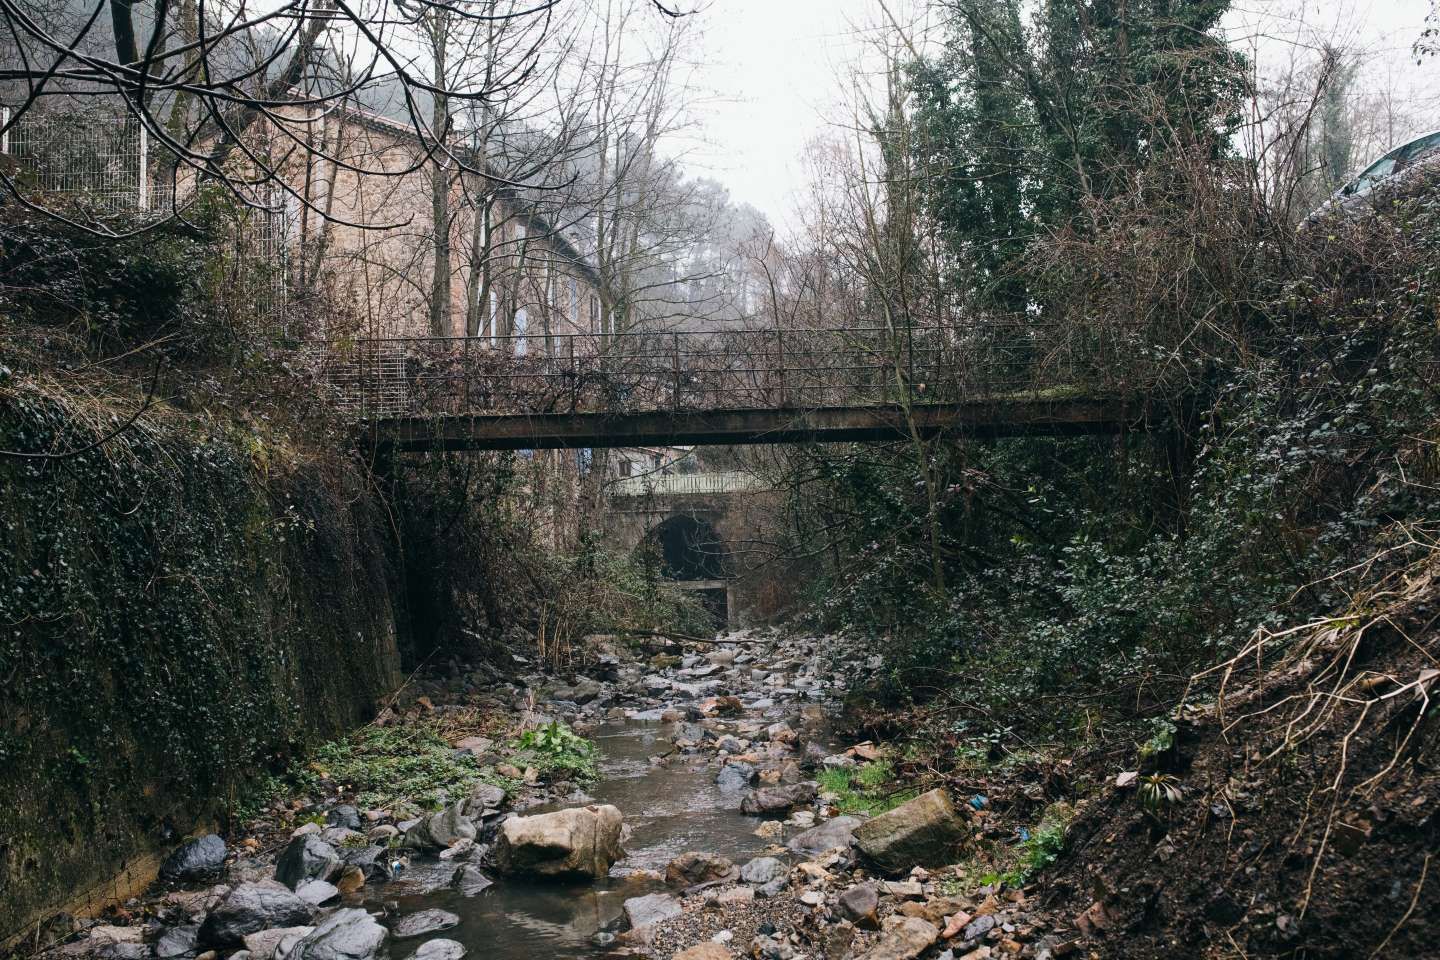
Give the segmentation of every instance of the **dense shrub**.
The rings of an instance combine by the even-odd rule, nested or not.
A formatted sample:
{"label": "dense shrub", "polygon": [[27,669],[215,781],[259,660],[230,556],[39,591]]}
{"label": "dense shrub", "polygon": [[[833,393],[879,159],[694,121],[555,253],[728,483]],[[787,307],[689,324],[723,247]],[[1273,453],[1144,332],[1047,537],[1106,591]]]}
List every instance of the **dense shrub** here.
{"label": "dense shrub", "polygon": [[[927,465],[943,479],[942,517],[945,590],[934,588],[923,482],[913,448],[888,457],[858,448],[838,454],[808,453],[803,470],[822,479],[803,488],[797,515],[841,515],[840,556],[817,591],[815,610],[825,625],[883,636],[890,672],[874,692],[886,702],[945,698],[978,716],[1049,729],[1152,712],[1173,701],[1192,672],[1234,651],[1259,626],[1333,608],[1346,598],[1349,565],[1369,555],[1390,524],[1440,522],[1436,438],[1440,422],[1440,333],[1436,324],[1440,221],[1433,194],[1421,194],[1376,216],[1330,223],[1260,257],[1237,246],[1275,243],[1267,229],[1246,235],[1231,217],[1212,238],[1220,252],[1202,263],[1156,233],[1197,229],[1194,219],[1147,218],[1150,243],[1121,245],[1113,234],[1057,239],[1067,255],[1034,262],[1063,265],[1071,296],[1086,309],[1073,323],[1165,309],[1199,312],[1199,290],[1211,297],[1206,311],[1226,324],[1188,342],[1211,372],[1185,391],[1198,404],[1193,418],[1176,418],[1174,436],[932,444]],[[1191,275],[1215,270],[1220,259],[1236,270],[1223,287]],[[1130,228],[1128,206],[1109,227]],[[1172,300],[1182,285],[1195,300]]]}

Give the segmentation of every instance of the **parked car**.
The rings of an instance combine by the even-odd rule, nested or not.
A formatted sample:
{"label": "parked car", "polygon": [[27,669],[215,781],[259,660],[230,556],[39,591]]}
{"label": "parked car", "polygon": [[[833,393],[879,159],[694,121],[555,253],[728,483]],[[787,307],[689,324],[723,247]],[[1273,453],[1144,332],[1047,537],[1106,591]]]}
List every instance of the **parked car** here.
{"label": "parked car", "polygon": [[1352,216],[1375,208],[1376,201],[1399,195],[1424,181],[1440,178],[1440,130],[1410,141],[1389,151],[1361,172],[1304,219],[1302,227],[1333,214]]}

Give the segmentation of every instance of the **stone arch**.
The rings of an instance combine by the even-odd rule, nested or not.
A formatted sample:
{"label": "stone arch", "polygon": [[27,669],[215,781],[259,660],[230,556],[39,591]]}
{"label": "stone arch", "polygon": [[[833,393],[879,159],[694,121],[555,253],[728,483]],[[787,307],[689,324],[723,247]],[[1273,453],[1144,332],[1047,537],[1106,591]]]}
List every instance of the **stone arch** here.
{"label": "stone arch", "polygon": [[667,579],[684,582],[725,580],[733,575],[732,565],[724,542],[711,521],[705,517],[687,513],[677,513],[669,516],[648,530],[639,546],[656,565],[662,576]]}

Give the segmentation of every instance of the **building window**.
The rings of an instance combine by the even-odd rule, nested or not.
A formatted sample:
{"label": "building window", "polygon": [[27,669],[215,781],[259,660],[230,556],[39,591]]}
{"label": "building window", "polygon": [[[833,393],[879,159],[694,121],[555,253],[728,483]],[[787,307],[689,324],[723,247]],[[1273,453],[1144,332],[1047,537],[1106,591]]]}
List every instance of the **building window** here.
{"label": "building window", "polygon": [[588,476],[591,470],[593,463],[593,448],[578,448],[576,455],[577,470],[580,476]]}
{"label": "building window", "polygon": [[627,478],[631,476],[632,470],[632,465],[630,459],[620,459],[617,464],[617,473],[622,478]]}
{"label": "building window", "polygon": [[492,346],[497,343],[498,335],[499,305],[498,296],[496,292],[492,290],[489,294],[489,339]]}
{"label": "building window", "polygon": [[578,330],[579,306],[579,297],[577,281],[573,277],[568,281],[569,303],[568,315],[572,330]]}
{"label": "building window", "polygon": [[528,323],[528,316],[526,308],[522,307],[516,311],[514,323],[515,347],[515,355],[520,356],[527,354],[527,343],[526,338]]}
{"label": "building window", "polygon": [[590,331],[593,333],[598,332],[599,308],[599,301],[598,297],[592,295],[590,299]]}

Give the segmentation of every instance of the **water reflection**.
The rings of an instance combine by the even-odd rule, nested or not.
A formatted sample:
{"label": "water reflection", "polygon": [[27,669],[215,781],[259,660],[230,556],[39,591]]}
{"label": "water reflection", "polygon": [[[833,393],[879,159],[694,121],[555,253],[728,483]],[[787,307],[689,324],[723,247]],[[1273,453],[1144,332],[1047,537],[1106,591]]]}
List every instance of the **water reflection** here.
{"label": "water reflection", "polygon": [[[604,725],[594,735],[603,755],[600,782],[588,792],[600,803],[612,803],[624,813],[627,827],[626,858],[617,864],[611,879],[597,883],[569,884],[533,884],[503,879],[479,896],[467,898],[449,888],[418,896],[404,896],[395,885],[378,893],[377,901],[397,899],[403,913],[436,906],[461,916],[460,927],[434,935],[458,940],[468,947],[472,960],[528,960],[599,957],[607,951],[592,942],[596,932],[616,926],[625,899],[651,892],[661,886],[652,879],[622,876],[629,869],[663,870],[666,863],[685,850],[715,852],[740,862],[759,854],[767,842],[752,835],[759,820],[739,814],[736,798],[723,795],[714,784],[714,771],[700,758],[672,757],[663,765],[652,765],[647,758],[670,749],[671,727],[655,723],[629,722]],[[392,943],[391,954],[398,959],[407,957],[426,937]]]}

